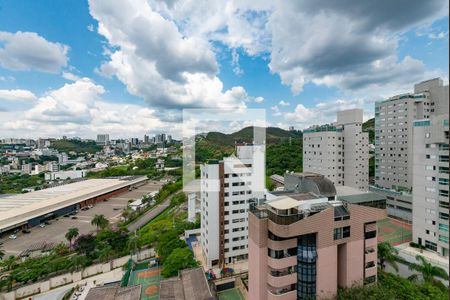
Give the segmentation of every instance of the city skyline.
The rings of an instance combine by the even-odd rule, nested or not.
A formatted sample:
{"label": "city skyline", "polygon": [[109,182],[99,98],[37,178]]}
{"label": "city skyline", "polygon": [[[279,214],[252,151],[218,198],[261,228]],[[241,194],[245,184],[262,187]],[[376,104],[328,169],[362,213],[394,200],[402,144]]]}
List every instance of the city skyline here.
{"label": "city skyline", "polygon": [[[403,10],[400,3],[388,3],[381,9],[367,9],[370,2],[361,2],[357,5],[343,3],[341,7],[319,3],[281,4],[269,1],[257,4],[229,2],[205,3],[204,10],[189,3],[134,2],[123,7],[96,1],[59,4],[50,1],[37,4],[15,1],[2,3],[0,11],[0,117],[4,123],[0,131],[1,137],[55,137],[63,135],[94,139],[97,133],[108,133],[113,138],[119,136],[129,137],[166,132],[176,138],[181,126],[180,110],[184,108],[227,108],[241,107],[266,109],[268,125],[286,129],[291,125],[298,129],[334,121],[336,111],[357,107],[365,110],[364,121],[373,116],[374,102],[408,91],[414,83],[436,77],[448,80],[448,1],[418,2]],[[299,14],[303,18],[288,18],[291,13]],[[325,16],[330,25],[323,26]]]}

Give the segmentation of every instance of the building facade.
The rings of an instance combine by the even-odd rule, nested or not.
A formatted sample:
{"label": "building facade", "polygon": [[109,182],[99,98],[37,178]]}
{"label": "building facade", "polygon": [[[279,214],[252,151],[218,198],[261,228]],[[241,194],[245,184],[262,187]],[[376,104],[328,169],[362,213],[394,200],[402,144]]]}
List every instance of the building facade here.
{"label": "building facade", "polygon": [[226,157],[221,161],[213,160],[201,166],[201,181],[200,185],[201,209],[201,245],[208,268],[247,259],[248,255],[248,207],[249,199],[256,197],[261,198],[264,192],[264,156],[264,146],[238,145],[236,149],[236,156]]}
{"label": "building facade", "polygon": [[437,116],[432,116],[428,119],[418,120],[414,121],[413,136],[413,176],[412,180],[413,188],[413,241],[443,256],[449,257],[449,114],[442,114]]}
{"label": "building facade", "polygon": [[96,143],[99,145],[103,145],[101,146],[108,145],[110,141],[109,138],[109,134],[98,134],[97,136]]}
{"label": "building facade", "polygon": [[414,88],[414,93],[403,94],[392,97],[386,100],[375,103],[375,185],[370,187],[370,190],[384,194],[387,199],[388,214],[411,223],[413,206],[412,202],[413,154],[413,130],[414,120],[427,119],[434,115],[448,111],[448,85],[444,87],[442,79],[437,78],[416,84]]}
{"label": "building facade", "polygon": [[344,185],[353,187],[364,191],[368,189],[368,176],[369,144],[368,133],[362,131],[363,115],[363,111],[359,109],[353,109],[337,112],[337,124],[329,125],[317,126],[304,130],[303,141],[303,172],[314,172],[323,175],[329,179],[336,185]]}
{"label": "building facade", "polygon": [[[338,287],[349,287],[377,282],[377,228],[376,221],[386,217],[384,198],[375,198],[365,199],[366,193],[356,196],[348,197],[351,201],[330,200],[330,187],[334,185],[326,178],[309,174],[299,180],[306,183],[299,190],[293,191],[276,192],[266,195],[265,199],[256,200],[250,204],[249,215],[249,280],[249,300],[292,299],[331,299],[336,295]],[[325,195],[313,193],[313,189],[324,190]]]}

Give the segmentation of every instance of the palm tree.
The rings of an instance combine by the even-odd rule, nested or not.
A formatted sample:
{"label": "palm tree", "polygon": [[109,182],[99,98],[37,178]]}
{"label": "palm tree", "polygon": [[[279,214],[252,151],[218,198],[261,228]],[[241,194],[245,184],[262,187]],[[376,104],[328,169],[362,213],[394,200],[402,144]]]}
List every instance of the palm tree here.
{"label": "palm tree", "polygon": [[69,228],[66,234],[65,233],[65,237],[69,242],[69,248],[72,248],[72,243],[73,239],[75,239],[79,234],[79,229],[77,228]]}
{"label": "palm tree", "polygon": [[386,266],[386,264],[388,264],[392,267],[397,271],[398,271],[397,257],[398,251],[397,249],[396,249],[390,244],[386,242],[383,242],[378,244],[378,254],[379,266],[380,264],[382,270],[384,270]]}
{"label": "palm tree", "polygon": [[10,271],[16,266],[17,262],[17,258],[16,257],[11,255],[7,259],[2,262],[2,265],[7,269],[5,270]]}
{"label": "palm tree", "polygon": [[[415,270],[421,273],[422,276],[425,282],[433,282],[435,276],[440,277],[444,279],[448,279],[448,275],[445,270],[439,267],[433,265],[426,260],[423,256],[419,255],[417,255],[415,259],[421,263],[417,264],[411,264],[409,267],[410,270]],[[418,278],[417,274],[413,274],[407,279],[413,280],[417,280]]]}
{"label": "palm tree", "polygon": [[105,229],[109,224],[108,218],[107,220],[104,215],[98,215],[96,214],[93,218],[91,222],[91,224],[97,227],[97,233],[101,228],[102,230]]}

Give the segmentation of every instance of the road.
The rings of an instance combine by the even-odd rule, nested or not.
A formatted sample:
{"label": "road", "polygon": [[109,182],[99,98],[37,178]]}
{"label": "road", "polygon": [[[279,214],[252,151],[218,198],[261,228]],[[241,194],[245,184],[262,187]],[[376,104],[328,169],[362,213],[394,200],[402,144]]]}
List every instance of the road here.
{"label": "road", "polygon": [[145,214],[135,221],[127,226],[129,232],[133,232],[139,229],[145,225],[161,213],[167,208],[169,207],[171,199],[176,194],[172,194],[165,200],[161,203],[145,213]]}

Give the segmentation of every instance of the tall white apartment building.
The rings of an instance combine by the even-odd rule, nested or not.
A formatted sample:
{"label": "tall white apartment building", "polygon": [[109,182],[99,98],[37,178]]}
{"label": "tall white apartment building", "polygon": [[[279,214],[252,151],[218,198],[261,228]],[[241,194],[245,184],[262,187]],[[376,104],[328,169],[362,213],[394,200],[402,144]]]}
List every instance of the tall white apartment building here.
{"label": "tall white apartment building", "polygon": [[249,199],[263,197],[265,177],[265,159],[264,146],[236,145],[236,156],[226,157],[221,161],[212,160],[201,166],[201,244],[204,256],[208,267],[219,266],[248,258],[248,215]]}
{"label": "tall white apartment building", "polygon": [[428,119],[439,112],[448,111],[448,86],[444,86],[441,79],[436,78],[414,85],[414,93],[410,93],[394,96],[386,100],[375,103],[375,185],[369,188],[373,191],[386,195],[388,214],[412,223],[412,195],[413,187],[412,183],[413,171],[413,130],[414,120]]}
{"label": "tall white apartment building", "polygon": [[98,134],[97,136],[96,143],[99,145],[108,145],[110,141],[109,138],[109,134]]}
{"label": "tall white apartment building", "polygon": [[336,124],[331,125],[315,126],[303,131],[303,171],[317,173],[323,175],[330,180],[336,185],[344,185],[349,186],[366,191],[368,188],[368,176],[369,144],[368,133],[362,132],[363,112],[361,109],[352,109],[338,112]]}
{"label": "tall white apartment building", "polygon": [[413,186],[413,241],[433,251],[437,252],[443,256],[449,256],[449,113],[432,116],[428,119],[418,120],[414,121],[413,137],[413,176],[412,180]]}

